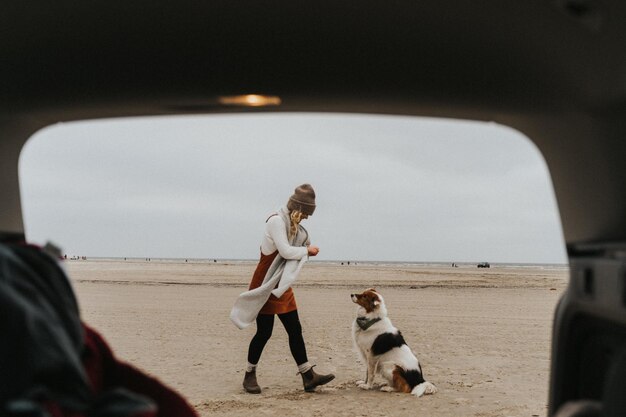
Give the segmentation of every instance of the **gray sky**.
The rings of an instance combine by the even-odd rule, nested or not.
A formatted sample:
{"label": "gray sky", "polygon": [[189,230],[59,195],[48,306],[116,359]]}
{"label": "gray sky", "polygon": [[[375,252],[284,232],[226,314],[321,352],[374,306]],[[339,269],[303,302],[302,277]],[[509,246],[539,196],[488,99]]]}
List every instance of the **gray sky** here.
{"label": "gray sky", "polygon": [[388,116],[305,114],[257,114],[105,120],[60,124],[41,130],[28,141],[20,160],[21,190],[27,237],[37,243],[53,240],[69,255],[148,257],[233,258],[257,259],[266,216],[285,203],[297,184],[311,182],[318,197],[315,215],[303,223],[320,249],[319,260],[352,260],[563,263],[567,262],[558,212],[545,162],[533,144],[517,131],[496,124]]}

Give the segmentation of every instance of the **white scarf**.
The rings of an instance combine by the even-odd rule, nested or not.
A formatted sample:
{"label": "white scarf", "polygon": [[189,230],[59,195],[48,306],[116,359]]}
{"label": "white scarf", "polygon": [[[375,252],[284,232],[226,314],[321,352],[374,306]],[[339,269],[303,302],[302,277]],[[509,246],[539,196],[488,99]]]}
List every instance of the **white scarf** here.
{"label": "white scarf", "polygon": [[[308,255],[298,260],[289,260],[282,258],[278,253],[267,272],[261,285],[254,289],[241,293],[236,300],[230,314],[230,319],[237,327],[241,329],[245,328],[254,322],[259,312],[272,294],[279,298],[287,291],[296,280],[301,269],[308,258]],[[307,246],[309,242],[308,232],[300,225],[298,225],[298,232],[289,241],[292,246]],[[287,236],[289,236],[289,230],[291,222],[288,210],[284,206],[276,213],[285,221]]]}

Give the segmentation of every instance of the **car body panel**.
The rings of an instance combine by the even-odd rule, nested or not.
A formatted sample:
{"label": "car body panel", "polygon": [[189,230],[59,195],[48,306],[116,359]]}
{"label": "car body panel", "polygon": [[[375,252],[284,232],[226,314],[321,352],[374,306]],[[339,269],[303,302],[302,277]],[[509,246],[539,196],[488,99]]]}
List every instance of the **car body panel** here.
{"label": "car body panel", "polygon": [[[598,385],[612,366],[611,354],[585,362],[609,345],[616,349],[625,339],[624,299],[609,309],[604,298],[623,291],[623,256],[626,239],[626,79],[626,2],[619,0],[528,0],[448,1],[344,2],[333,0],[305,3],[289,1],[175,1],[92,2],[26,0],[5,4],[0,15],[0,55],[4,61],[0,68],[0,234],[23,232],[17,172],[19,152],[27,138],[40,128],[59,122],[96,118],[173,114],[273,111],[298,112],[348,112],[428,116],[492,121],[510,126],[529,136],[545,157],[555,190],[572,272],[571,284],[556,313],[550,404],[551,415],[563,402],[588,395],[578,387],[585,377]],[[241,108],[219,105],[219,96],[255,93],[279,96],[283,104],[269,108]],[[589,272],[604,289],[591,297],[578,291],[580,275],[584,283]],[[598,363],[599,373],[587,373],[585,363]],[[583,350],[593,338],[604,341]],[[602,392],[587,394],[600,399]]]}

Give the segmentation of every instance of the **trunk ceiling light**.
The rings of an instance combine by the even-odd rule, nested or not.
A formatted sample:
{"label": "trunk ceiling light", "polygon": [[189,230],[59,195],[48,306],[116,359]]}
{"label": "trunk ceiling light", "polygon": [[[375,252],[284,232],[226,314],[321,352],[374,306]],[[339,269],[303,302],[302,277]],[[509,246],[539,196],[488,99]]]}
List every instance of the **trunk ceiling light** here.
{"label": "trunk ceiling light", "polygon": [[232,106],[258,107],[267,106],[277,106],[281,104],[281,99],[277,96],[262,95],[252,94],[245,95],[223,96],[218,97],[218,101],[221,105]]}

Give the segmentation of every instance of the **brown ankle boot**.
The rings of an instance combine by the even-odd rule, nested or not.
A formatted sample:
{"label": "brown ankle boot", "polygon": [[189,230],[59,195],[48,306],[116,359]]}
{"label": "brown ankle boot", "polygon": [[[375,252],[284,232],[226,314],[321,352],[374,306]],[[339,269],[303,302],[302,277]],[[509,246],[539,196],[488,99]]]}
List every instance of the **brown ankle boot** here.
{"label": "brown ankle boot", "polygon": [[246,372],[244,377],[243,386],[246,392],[254,394],[259,394],[261,393],[261,389],[257,382],[256,376],[256,372],[254,371],[250,371],[252,372]]}
{"label": "brown ankle boot", "polygon": [[304,389],[306,392],[310,392],[314,391],[317,386],[323,385],[333,380],[336,377],[332,374],[322,375],[314,373],[313,367],[307,371],[301,374],[303,381]]}

